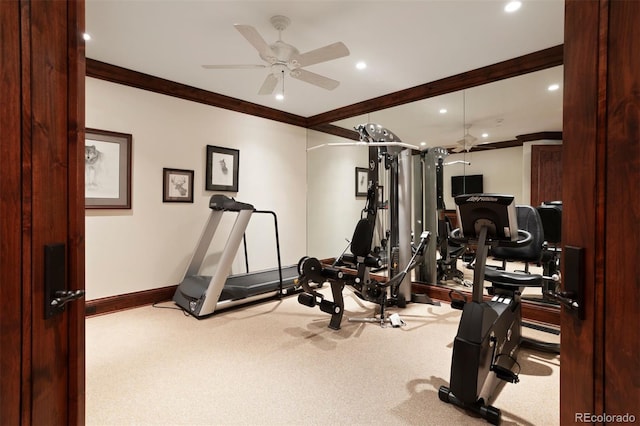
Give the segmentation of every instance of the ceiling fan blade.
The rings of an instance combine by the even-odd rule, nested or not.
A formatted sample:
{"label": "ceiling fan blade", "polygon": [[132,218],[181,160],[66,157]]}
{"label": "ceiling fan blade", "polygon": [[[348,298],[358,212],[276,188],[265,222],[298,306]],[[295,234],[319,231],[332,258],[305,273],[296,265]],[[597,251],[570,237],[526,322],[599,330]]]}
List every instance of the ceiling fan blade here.
{"label": "ceiling fan blade", "polygon": [[249,69],[266,68],[266,65],[256,64],[230,64],[226,65],[202,65],[203,68],[208,69]]}
{"label": "ceiling fan blade", "polygon": [[268,58],[267,60],[271,62],[270,58],[273,58],[274,62],[276,60],[276,56],[272,49],[254,27],[248,25],[236,24],[234,26],[245,38],[264,58]]}
{"label": "ceiling fan blade", "polygon": [[278,82],[278,78],[277,78],[272,74],[268,74],[263,83],[258,93],[258,94],[263,95],[267,95],[272,94]]}
{"label": "ceiling fan blade", "polygon": [[292,77],[328,90],[332,90],[338,87],[340,82],[323,76],[303,69],[297,69],[290,73],[291,77]]}
{"label": "ceiling fan blade", "polygon": [[338,42],[295,56],[291,62],[294,67],[303,67],[315,64],[332,60],[349,55],[350,53],[347,47],[342,42]]}

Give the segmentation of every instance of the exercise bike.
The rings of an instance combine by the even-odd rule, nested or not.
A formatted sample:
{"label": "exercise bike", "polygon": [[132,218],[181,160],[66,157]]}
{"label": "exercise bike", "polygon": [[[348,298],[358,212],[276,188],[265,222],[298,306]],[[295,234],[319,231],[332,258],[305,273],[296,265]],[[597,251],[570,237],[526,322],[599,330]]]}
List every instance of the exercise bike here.
{"label": "exercise bike", "polygon": [[440,401],[454,404],[479,415],[492,424],[500,424],[501,411],[491,405],[500,381],[518,383],[519,366],[517,356],[521,341],[521,314],[520,287],[512,285],[493,285],[493,294],[490,300],[484,301],[483,294],[486,260],[489,247],[524,247],[533,240],[529,232],[518,229],[514,196],[483,194],[460,195],[455,198],[457,213],[461,227],[452,232],[452,238],[463,243],[477,245],[473,284],[472,301],[452,300],[452,307],[463,310],[457,334],[454,342],[449,387],[441,386],[438,393]]}

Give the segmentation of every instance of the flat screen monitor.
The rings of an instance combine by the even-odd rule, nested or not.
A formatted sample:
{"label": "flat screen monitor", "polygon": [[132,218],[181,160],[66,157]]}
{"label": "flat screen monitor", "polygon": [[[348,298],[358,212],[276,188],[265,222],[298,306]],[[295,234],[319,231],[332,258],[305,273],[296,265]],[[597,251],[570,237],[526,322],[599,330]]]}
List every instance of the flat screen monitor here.
{"label": "flat screen monitor", "polygon": [[456,196],[455,201],[459,224],[464,238],[473,239],[477,239],[483,226],[487,228],[487,238],[492,240],[511,241],[518,241],[518,229],[516,208],[514,197],[510,195],[488,194],[479,193]]}
{"label": "flat screen monitor", "polygon": [[464,175],[462,176],[451,176],[451,196],[455,198],[456,196],[466,194],[484,193],[483,182],[483,175]]}

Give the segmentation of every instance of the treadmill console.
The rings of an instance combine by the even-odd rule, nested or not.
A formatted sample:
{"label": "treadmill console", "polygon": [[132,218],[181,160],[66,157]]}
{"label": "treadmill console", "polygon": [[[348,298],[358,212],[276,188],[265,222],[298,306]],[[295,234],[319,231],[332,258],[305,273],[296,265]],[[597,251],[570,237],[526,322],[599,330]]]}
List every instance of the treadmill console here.
{"label": "treadmill console", "polygon": [[243,210],[255,210],[253,205],[246,203],[239,202],[230,197],[220,194],[214,194],[210,199],[209,207],[213,210],[219,210],[237,212]]}

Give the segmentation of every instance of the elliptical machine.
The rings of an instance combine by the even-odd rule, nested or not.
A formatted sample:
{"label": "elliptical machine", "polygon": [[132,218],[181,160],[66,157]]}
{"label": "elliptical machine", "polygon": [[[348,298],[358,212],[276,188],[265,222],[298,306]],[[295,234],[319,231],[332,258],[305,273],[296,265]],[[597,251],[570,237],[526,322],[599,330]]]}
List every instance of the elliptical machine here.
{"label": "elliptical machine", "polygon": [[[473,286],[472,301],[467,303],[461,300],[452,300],[452,307],[463,311],[453,348],[450,382],[449,387],[441,386],[437,395],[442,402],[452,403],[480,415],[492,424],[500,424],[501,411],[491,405],[495,396],[496,389],[501,380],[512,383],[518,383],[519,366],[517,362],[517,355],[521,340],[521,305],[519,288],[494,286],[493,298],[485,302],[483,298],[483,290],[486,260],[489,247],[502,246],[519,247],[531,243],[531,233],[518,229],[514,196],[486,194],[459,195],[455,200],[460,227],[452,233],[452,237],[462,243],[477,244]],[[515,365],[518,371],[512,371]]]}

